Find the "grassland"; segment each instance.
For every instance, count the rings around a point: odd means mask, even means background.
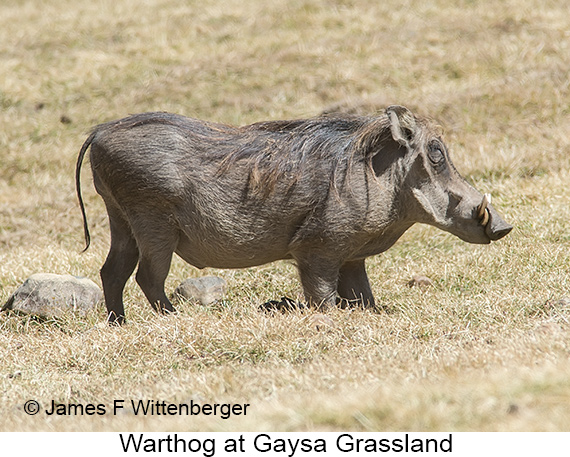
[[[226,279],[231,289],[222,304],[206,307],[184,303],[175,317],[156,317],[133,280],[127,284],[126,303],[129,324],[123,328],[106,328],[103,309],[86,317],[43,322],[12,314],[0,313],[0,430],[46,431],[181,430],[504,430],[570,431],[570,305],[562,298],[570,296],[570,94],[569,81],[570,13],[567,0],[359,1],[280,0],[180,2],[169,0],[79,2],[75,0],[3,1],[0,6],[0,302],[4,302],[16,287],[33,272],[82,274],[96,281],[109,244],[106,213],[85,172],[85,198],[93,235],[93,247],[83,255],[81,220],[74,193],[73,174],[75,157],[91,125],[139,111],[162,110],[239,125],[260,120],[311,116],[332,107],[369,113],[395,102],[437,119],[443,126],[456,167],[480,190],[488,193],[515,229],[507,238],[490,246],[472,246],[430,227],[414,226],[391,250],[368,261],[370,279],[383,311],[333,310],[328,313],[335,325],[316,331],[308,314],[265,315],[256,306],[270,298],[302,296],[294,265],[284,262],[238,271],[197,270],[175,259],[167,284],[169,291],[187,277],[214,273]],[[21,405],[32,398],[47,406],[51,401],[112,404],[114,399],[251,403],[247,417],[217,418],[141,417],[129,414],[82,417],[26,416]],[[413,274],[428,275],[435,285],[422,289],[405,286]]]

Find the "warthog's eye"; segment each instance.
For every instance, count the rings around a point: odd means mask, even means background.
[[[443,151],[443,145],[438,141],[433,141],[429,143],[427,150],[428,156],[430,161],[433,165],[440,166],[444,163],[445,157]]]

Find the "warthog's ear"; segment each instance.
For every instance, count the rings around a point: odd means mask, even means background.
[[[393,105],[386,108],[386,114],[390,123],[391,132],[393,139],[403,146],[409,147],[411,141],[415,134],[417,125],[414,116],[405,106]]]

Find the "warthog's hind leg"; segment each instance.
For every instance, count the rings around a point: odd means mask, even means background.
[[[109,324],[123,324],[125,320],[123,300],[123,292],[126,282],[133,272],[138,262],[139,253],[135,239],[126,220],[125,220],[119,209],[107,203],[107,209],[110,223],[111,241],[110,251],[104,264],[100,272],[103,288]]]

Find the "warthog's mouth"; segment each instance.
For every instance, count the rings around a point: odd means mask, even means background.
[[[490,215],[489,211],[488,206],[491,202],[491,194],[484,194],[483,199],[481,203],[477,208],[477,217],[479,221],[482,226],[486,227],[490,219]]]
[[[495,241],[507,235],[513,228],[510,224],[506,223],[491,205],[491,194],[485,194],[480,204],[476,209],[476,215],[480,225],[484,228],[485,233],[491,241]]]

